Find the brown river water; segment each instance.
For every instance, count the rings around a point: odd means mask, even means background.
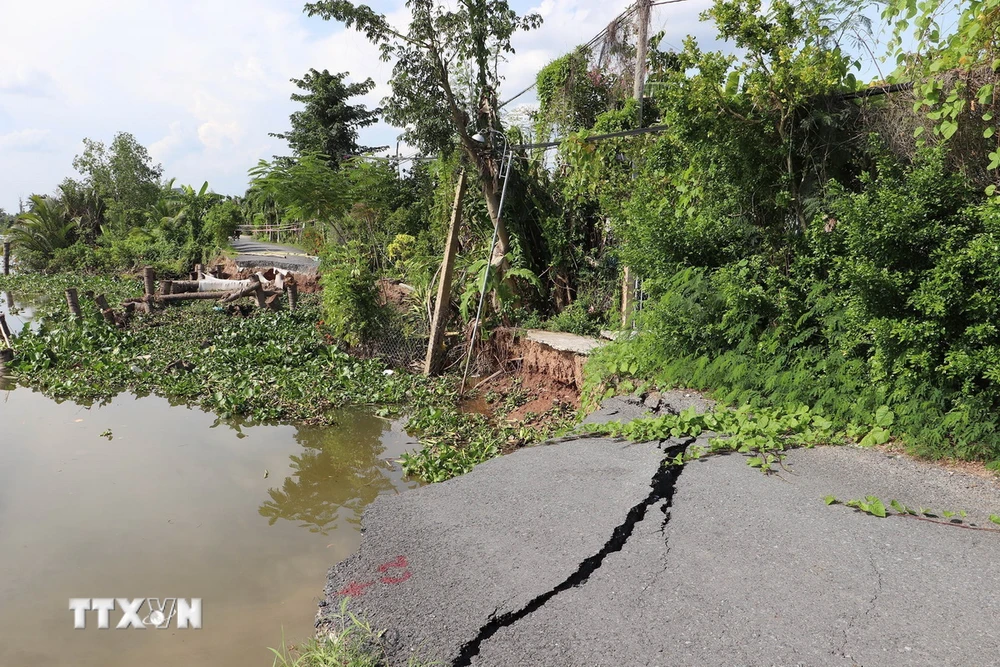
[[[328,568],[358,548],[361,511],[379,495],[413,487],[391,461],[414,444],[389,422],[361,411],[343,411],[335,427],[317,428],[287,425],[242,426],[217,420],[215,415],[152,396],[121,395],[103,406],[86,407],[70,402],[56,402],[26,388],[0,384],[0,667],[205,665],[227,667],[273,664],[268,648],[309,637]],[[75,629],[69,598],[202,598],[202,629],[114,628],[121,611],[111,611],[111,629],[98,629],[95,612],[88,612],[86,629]]]

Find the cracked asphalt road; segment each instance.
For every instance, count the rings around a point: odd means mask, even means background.
[[[968,511],[967,521],[986,526],[990,512],[1000,512],[1000,490],[993,482],[865,450],[838,447],[790,452],[786,471],[769,477],[747,466],[740,455],[719,456],[688,464],[675,479],[665,479],[659,465],[665,450],[680,443],[634,444],[591,438],[526,449],[484,464],[459,479],[376,500],[364,515],[365,536],[359,552],[331,570],[321,613],[337,608],[344,593],[352,595],[350,606],[387,631],[384,641],[393,663],[403,665],[411,654],[453,665],[975,665],[1000,663],[1000,603],[996,592],[1000,577],[1000,533],[965,529],[901,517],[878,519],[821,500],[829,493],[843,500],[873,494],[914,506]],[[611,419],[642,408],[618,406],[605,409]]]

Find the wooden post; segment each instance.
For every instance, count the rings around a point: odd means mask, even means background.
[[[622,288],[621,313],[621,328],[625,329],[629,328],[634,312],[634,300],[635,296],[634,291],[634,280],[629,266],[623,267]]]
[[[72,315],[78,320],[82,319],[82,314],[80,308],[78,294],[76,288],[70,288],[65,291],[65,296],[68,307]]]
[[[9,275],[10,257],[10,252],[11,244],[8,240],[3,243],[3,275]]]
[[[255,288],[254,293],[256,298],[257,306],[261,308],[266,308],[267,306],[266,298],[265,296],[263,287],[258,278],[255,283]]]
[[[161,295],[168,295],[172,294],[173,281],[164,279],[160,281],[160,287]]]
[[[646,63],[648,55],[648,32],[650,20],[651,0],[636,0],[637,13],[636,17],[637,31],[636,56],[633,85],[633,96],[636,101],[638,118],[636,127],[643,127],[643,110],[645,75]],[[623,271],[622,282],[621,317],[621,325],[623,329],[628,328],[631,323],[635,308],[634,278],[629,267],[625,266]]]
[[[257,292],[258,288],[261,287],[259,279],[256,275],[251,275],[249,279],[252,283],[247,287],[230,293],[220,300],[223,303],[228,303]]]
[[[297,283],[293,274],[289,274],[288,278],[284,281],[284,286],[288,293],[289,305],[289,310],[292,311],[296,310],[297,306],[297,300],[298,296]]]
[[[7,348],[13,348],[11,341],[12,337],[10,330],[6,321],[5,314],[0,313],[0,333],[5,343]]]
[[[148,266],[143,269],[144,293],[146,300],[151,300],[155,293],[155,272],[153,268]]]
[[[115,325],[116,321],[113,310],[110,307],[104,294],[99,294],[94,299],[104,319],[110,324]]]
[[[439,283],[424,368],[425,375],[433,375],[439,371],[444,350],[443,345],[444,334],[450,310],[451,285],[460,228],[462,203],[466,187],[466,173],[462,169],[457,185]]]
[[[194,265],[194,280],[199,280],[202,278],[203,268],[202,264],[199,263]]]
[[[227,302],[226,298],[232,294],[223,291],[209,291],[205,292],[190,292],[174,293],[166,295],[158,295],[157,300],[161,302],[173,302],[189,300],[204,300],[219,299],[223,302]]]

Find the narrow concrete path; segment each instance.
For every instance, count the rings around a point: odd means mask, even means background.
[[[274,267],[292,271],[309,272],[317,270],[320,262],[317,257],[308,255],[300,249],[289,246],[260,241],[246,236],[242,236],[230,243],[237,252],[236,260],[237,266],[255,268]]]
[[[1000,490],[994,482],[866,450],[828,447],[790,452],[785,473],[765,476],[736,455],[709,458],[678,469],[659,466],[664,456],[688,445],[688,441],[636,444],[598,438],[586,438],[525,449],[486,463],[459,479],[376,500],[364,515],[365,536],[359,552],[331,570],[321,615],[337,608],[345,595],[351,607],[383,629],[392,664],[404,665],[411,654],[453,665],[964,665],[1000,663],[1000,601],[994,593],[1000,580],[1000,534],[898,517],[879,519],[822,501],[828,493],[845,500],[873,494],[910,505],[969,512],[966,521],[989,527],[988,514],[1000,511]],[[637,401],[608,404],[596,419],[629,418],[647,409]],[[675,398],[694,401],[692,397],[665,396],[653,403],[673,412]]]

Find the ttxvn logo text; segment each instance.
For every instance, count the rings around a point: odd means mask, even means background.
[[[86,629],[88,613],[96,616],[98,629],[110,629],[112,611],[120,610],[120,617],[114,627],[118,629],[131,628],[141,629],[150,628],[164,629],[169,627],[172,619],[176,618],[175,627],[181,629],[200,629],[202,625],[202,600],[198,598],[187,599],[183,598],[70,598],[68,607],[74,613],[74,629]]]

